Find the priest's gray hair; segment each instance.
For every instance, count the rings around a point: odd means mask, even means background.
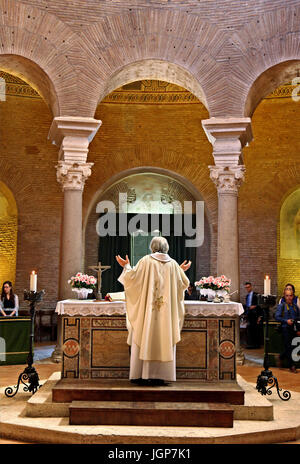
[[[160,236],[158,237],[153,237],[150,243],[150,249],[153,253],[157,252],[164,253],[168,253],[169,247],[168,240],[167,242],[166,238]]]

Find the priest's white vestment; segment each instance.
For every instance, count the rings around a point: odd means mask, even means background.
[[[133,269],[128,263],[124,266],[123,271],[118,280],[124,285],[126,299],[127,319],[129,334],[127,342],[131,347],[130,370],[130,380],[139,378],[148,379],[176,380],[176,344],[181,340],[181,331],[184,320],[184,292],[189,284],[189,280],[176,261],[165,253],[154,253],[144,256]]]

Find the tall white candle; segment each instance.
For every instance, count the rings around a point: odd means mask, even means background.
[[[37,292],[37,273],[36,275],[35,271],[32,271],[30,275],[30,291]]]
[[[271,280],[269,275],[266,275],[264,279],[264,295],[266,296],[271,295]]]

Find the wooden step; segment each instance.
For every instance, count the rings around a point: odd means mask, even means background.
[[[202,427],[224,427],[228,428],[233,427],[233,410],[228,404],[216,403],[175,403],[165,402],[161,403],[153,402],[127,402],[93,401],[89,402],[73,401],[69,408],[70,413],[69,420],[70,425],[126,425],[149,426],[179,426]]]
[[[108,379],[87,380],[85,381],[77,379],[61,379],[52,390],[53,402],[66,403],[70,403],[73,401],[108,401],[169,402],[210,403],[227,403],[235,405],[239,405],[244,404],[244,390],[236,383],[202,383],[195,381],[179,381],[170,383],[168,386],[157,386],[153,387],[145,386],[139,386],[132,384],[126,379],[118,379],[114,380]]]

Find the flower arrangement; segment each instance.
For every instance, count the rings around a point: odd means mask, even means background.
[[[94,290],[96,287],[97,279],[93,276],[89,276],[85,274],[79,272],[74,276],[72,276],[68,282],[71,286],[72,288],[77,289],[81,289],[85,288],[86,289],[90,289]]]
[[[230,290],[231,280],[224,275],[222,275],[218,277],[211,276],[207,277],[202,277],[199,281],[195,282],[195,286],[200,288],[201,289],[209,289],[217,291],[220,290],[226,291],[228,294]]]

